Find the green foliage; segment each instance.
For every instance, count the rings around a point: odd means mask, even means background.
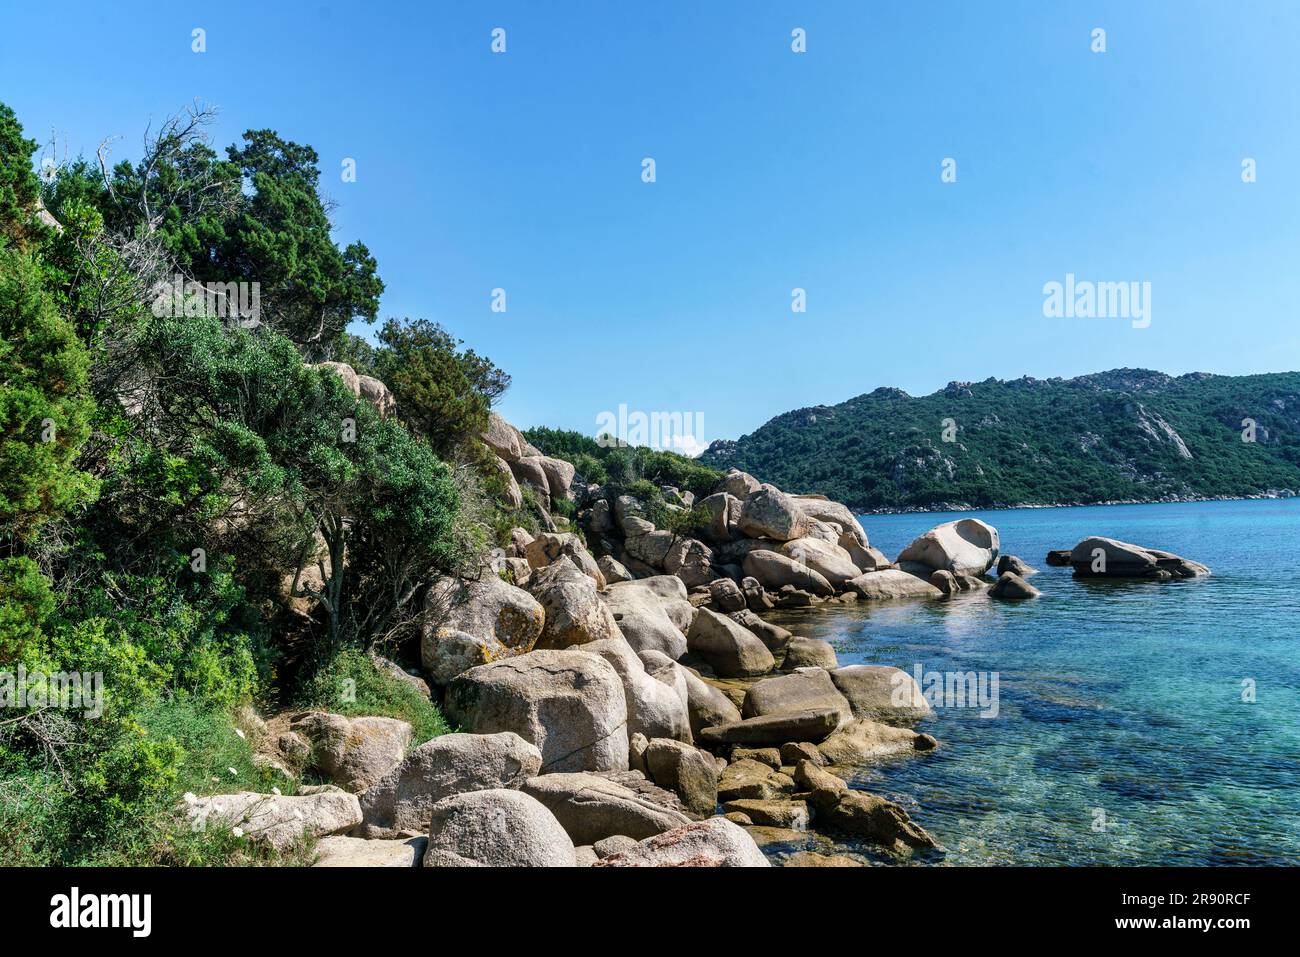
[[[668,485],[702,496],[711,494],[721,477],[721,471],[674,452],[600,442],[579,432],[538,427],[525,431],[525,438],[547,455],[564,459],[574,464],[578,472],[588,483],[626,485],[643,479],[656,486]]]
[[[450,457],[466,443],[486,429],[491,406],[508,388],[510,377],[472,350],[460,350],[461,343],[437,324],[424,320],[402,322],[389,319],[377,335],[381,347],[373,353],[374,373],[395,393],[399,415],[443,457]]]
[[[413,685],[375,666],[367,653],[355,648],[345,648],[321,664],[304,684],[298,696],[298,702],[301,708],[319,708],[346,715],[391,717],[406,721],[413,726],[412,748],[451,730],[436,705]]]
[[[229,158],[252,188],[252,194],[226,229],[230,237],[219,265],[231,275],[261,282],[268,321],[296,342],[324,347],[334,342],[355,318],[374,322],[383,285],[377,274],[377,263],[363,243],[352,243],[340,252],[330,236],[331,227],[318,190],[318,156],[311,147],[286,141],[269,129],[245,132],[243,148],[230,147]]]
[[[97,489],[92,477],[75,467],[76,454],[89,435],[92,402],[85,394],[89,356],[68,322],[60,316],[42,282],[39,262],[30,254],[0,247],[0,538],[29,539],[44,523],[93,498]]]
[[[1248,496],[1275,490],[1300,488],[1300,372],[1236,377],[1189,375],[1174,378],[1155,372],[1125,369],[1067,380],[990,380],[975,384],[955,384],[919,399],[893,389],[879,389],[836,406],[801,410],[778,416],[750,435],[702,456],[709,465],[745,469],[791,492],[818,492],[860,509],[917,508],[1151,500],[1172,497]],[[1258,441],[1242,442],[1243,419],[1258,422]],[[943,442],[944,419],[952,419],[957,428],[954,442]],[[1161,423],[1176,431],[1191,456],[1186,457]]]
[[[0,102],[0,245],[21,246],[32,237],[35,230],[31,220],[39,194],[39,182],[32,171],[31,158],[37,143],[24,137],[22,127],[11,108]]]
[[[34,561],[26,557],[0,559],[0,662],[21,662],[42,637],[41,626],[54,610],[56,605],[49,579],[42,574]]]
[[[293,787],[289,780],[256,767],[230,716],[249,702],[283,703],[305,671],[308,700],[350,714],[387,714],[412,722],[419,742],[447,730],[435,705],[409,685],[375,669],[360,648],[407,645],[421,623],[421,587],[430,574],[468,563],[507,520],[484,496],[471,468],[451,470],[437,450],[483,467],[487,482],[501,479],[476,435],[509,378],[432,323],[388,324],[377,347],[344,333],[350,320],[374,320],[382,284],[365,246],[335,247],[319,188],[317,154],[268,130],[251,132],[221,160],[201,134],[203,111],[167,120],[137,163],[120,162],[104,181],[98,166],[78,160],[41,191],[31,168],[32,148],[9,110],[0,105],[0,666],[85,675],[103,708],[13,706],[0,721],[0,860],[17,864],[149,864],[269,863],[284,860],[220,828],[192,832],[179,813],[183,795]],[[150,308],[154,280],[177,271],[200,281],[260,283],[263,327],[248,331],[206,316],[158,317]],[[332,371],[305,364],[333,353],[367,374],[390,375],[411,427],[355,398]],[[63,229],[45,228],[34,215],[41,197]],[[356,700],[340,701],[331,691],[343,677],[355,682]]]

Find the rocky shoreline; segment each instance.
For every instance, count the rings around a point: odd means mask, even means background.
[[[912,675],[883,664],[840,666],[833,645],[793,633],[762,618],[770,610],[867,601],[944,600],[963,592],[984,591],[994,600],[1032,600],[1034,567],[1002,551],[997,529],[975,518],[943,523],[919,535],[891,561],[873,546],[850,508],[815,495],[793,495],[732,469],[706,497],[664,486],[657,503],[584,482],[570,463],[542,455],[497,416],[484,437],[522,501],[524,488],[550,512],[563,499],[576,523],[547,521],[536,535],[518,527],[473,578],[438,577],[428,586],[419,675],[378,657],[374,666],[416,686],[440,703],[457,730],[410,749],[411,727],[401,720],[310,712],[289,716],[274,731],[252,716],[246,723],[262,760],[294,780],[309,770],[330,784],[301,787],[294,795],[242,793],[187,800],[191,820],[215,821],[280,850],[317,839],[317,866],[769,866],[761,846],[804,846],[780,861],[794,866],[857,866],[864,861],[839,851],[839,840],[871,845],[891,859],[942,857],[942,845],[899,804],[847,784],[863,766],[884,758],[922,760],[942,744],[915,727],[934,713]],[[1049,563],[1072,565],[1077,576],[1168,581],[1210,572],[1180,557],[1110,539],[1091,538],[1048,556]]]

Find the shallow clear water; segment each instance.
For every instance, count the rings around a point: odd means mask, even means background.
[[[939,522],[974,515],[998,527],[1003,549],[1041,570],[1032,580],[1044,595],[1026,603],[999,602],[979,593],[940,600],[828,606],[771,616],[793,631],[834,643],[841,664],[869,663],[942,672],[996,672],[999,676],[999,713],[982,719],[977,708],[943,708],[917,727],[939,738],[939,751],[867,768],[854,784],[901,802],[948,850],[917,863],[994,864],[1220,865],[1300,864],[1300,600],[1300,499],[1286,500],[1111,506],[861,517],[872,543],[892,557],[916,535]],[[1043,562],[1048,549],[1067,548],[1093,533],[1168,550],[1211,566],[1210,578],[1162,584],[1081,582]],[[1254,681],[1256,701],[1243,701],[1247,678]]]

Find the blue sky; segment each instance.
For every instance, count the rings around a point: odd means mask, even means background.
[[[732,2],[311,3],[25,4],[0,6],[0,98],[15,109],[30,135],[74,156],[116,133],[115,158],[136,157],[143,128],[199,97],[222,108],[214,143],[223,148],[247,128],[269,127],[318,149],[341,243],[361,238],[376,255],[387,287],[381,314],[436,319],[515,377],[499,409],[520,426],[547,424],[592,433],[599,413],[619,409],[703,413],[704,439],[733,438],[794,407],[837,402],[886,384],[925,394],[952,380],[1081,374],[1121,366],[1234,374],[1300,369],[1300,122],[1300,5],[1283,2],[1004,3]],[[1086,280],[1151,282],[1151,326],[1137,330],[1125,319],[1044,318],[1042,286],[1069,273]],[[491,312],[491,289],[506,289],[508,312]],[[807,313],[791,313],[792,288],[806,289]],[[1242,158],[1256,159],[1258,182],[1241,182]],[[793,28],[807,30],[807,53],[790,51]],[[357,183],[340,181],[343,158],[357,160]],[[490,52],[494,27],[506,29],[507,53]],[[191,52],[192,28],[206,30],[207,53]],[[655,158],[657,182],[641,182],[642,158]],[[944,158],[957,160],[957,182],[940,182]],[[1106,29],[1106,53],[1090,50],[1095,27]]]

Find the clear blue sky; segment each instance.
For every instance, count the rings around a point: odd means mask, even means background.
[[[840,401],[886,384],[925,394],[953,380],[1078,374],[1121,366],[1233,374],[1300,369],[1300,4],[1288,2],[758,2],[280,3],[3,3],[0,14],[0,92],[34,137],[89,156],[102,136],[121,134],[115,157],[136,157],[143,127],[199,97],[222,108],[215,144],[223,147],[247,128],[270,127],[319,151],[341,243],[360,237],[376,255],[387,287],[382,314],[435,318],[515,377],[500,410],[518,425],[548,424],[591,432],[601,410],[704,412],[705,440],[741,435],[789,408]],[[1138,330],[1122,319],[1045,319],[1042,286],[1070,272],[1082,279],[1152,283],[1152,326]],[[790,313],[791,288],[807,289],[808,313]],[[1258,183],[1241,183],[1242,157],[1258,160]],[[507,54],[490,53],[492,28],[507,29]],[[492,288],[507,289],[508,313],[489,311]],[[806,28],[808,53],[790,52],[792,28]],[[191,53],[191,28],[206,29],[208,53]],[[358,182],[340,182],[342,158],[357,159]],[[957,183],[939,182],[944,157],[957,159]],[[1092,28],[1107,30],[1107,53],[1090,51]],[[657,160],[657,183],[640,181],[644,156]]]

